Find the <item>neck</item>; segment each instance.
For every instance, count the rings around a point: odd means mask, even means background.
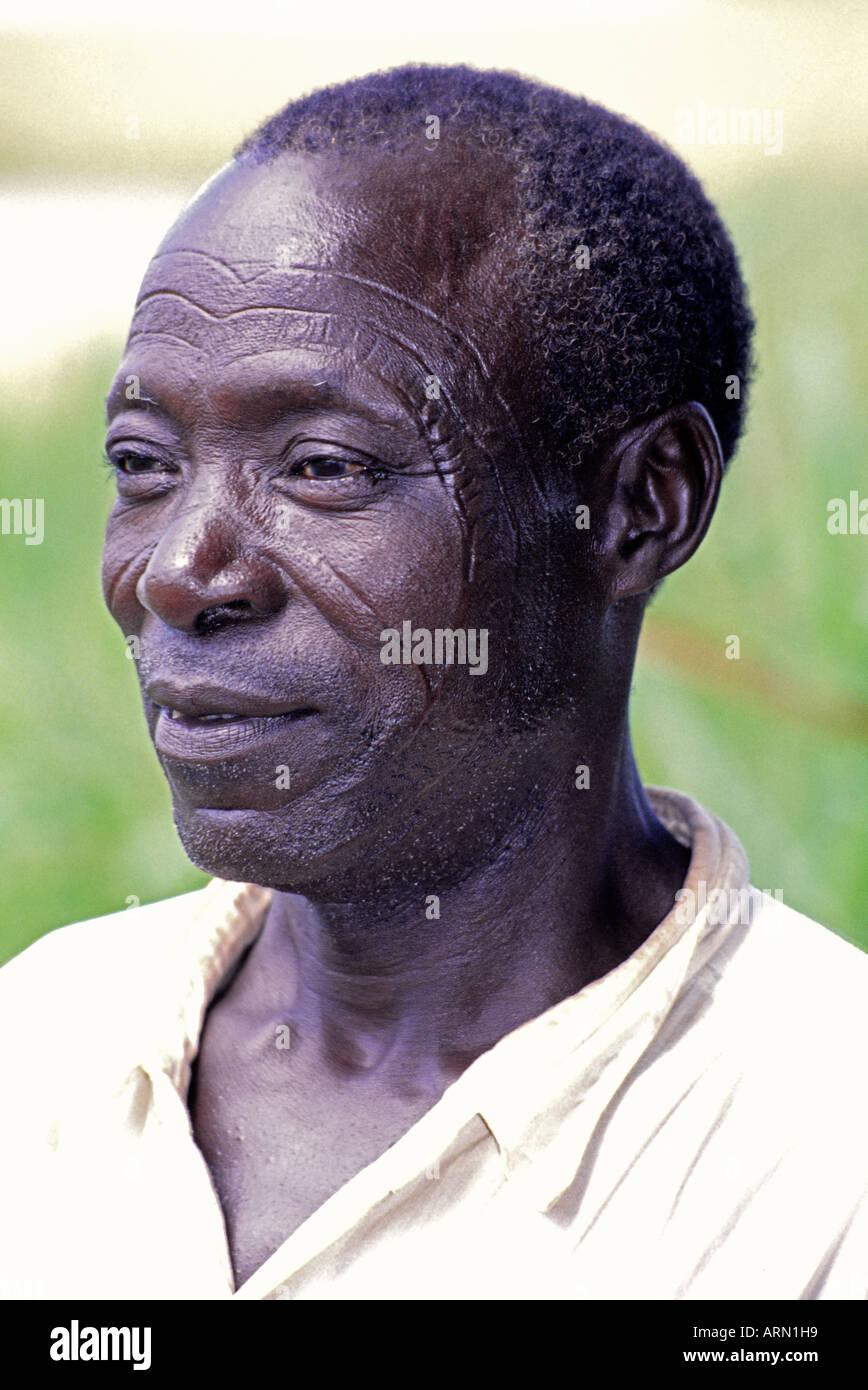
[[[552,782],[541,800],[505,833],[496,854],[471,867],[461,883],[439,894],[436,885],[411,884],[402,894],[351,902],[310,901],[278,892],[250,957],[251,982],[263,1007],[284,1017],[327,1063],[343,1071],[435,1071],[448,1081],[505,1034],[614,968],[640,945],[671,908],[686,873],[690,854],[657,821],[642,789],[626,730],[610,785],[576,790],[572,774],[564,783]]]

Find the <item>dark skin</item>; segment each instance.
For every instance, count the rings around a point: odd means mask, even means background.
[[[632,757],[626,704],[646,593],[695,551],[714,511],[722,474],[719,442],[705,409],[689,402],[610,441],[581,479],[550,476],[524,443],[534,403],[518,315],[504,305],[517,213],[510,171],[492,156],[443,144],[435,153],[286,156],[262,169],[230,166],[213,179],[170,232],[149,268],[110,401],[107,451],[118,470],[119,496],[108,522],[103,571],[106,602],[125,634],[140,638],[138,666],[148,724],[171,788],[178,831],[192,859],[208,871],[277,889],[261,931],[207,1012],[189,1100],[194,1131],[222,1206],[238,1285],[341,1185],[404,1135],[472,1061],[512,1030],[620,964],[670,911],[690,857],[653,815]],[[380,632],[408,620],[416,627],[488,629],[489,671],[382,664]],[[573,525],[578,500],[591,508],[587,532]],[[590,785],[576,789],[576,764],[589,767]],[[281,1024],[289,1027],[290,1049],[275,1046]]]

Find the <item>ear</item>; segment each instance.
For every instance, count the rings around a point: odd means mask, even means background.
[[[687,561],[703,539],[717,503],[723,472],[722,452],[715,426],[703,405],[692,402],[670,409],[662,415],[624,432],[606,451],[596,470],[593,489],[606,520],[597,542],[598,561],[608,577],[611,603],[645,592]]]

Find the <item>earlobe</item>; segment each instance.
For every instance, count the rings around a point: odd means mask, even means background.
[[[607,464],[602,471],[608,478],[608,523],[604,545],[609,573],[611,603],[646,592],[689,559],[705,535],[717,502],[723,471],[722,451],[715,426],[704,407],[691,401],[624,433],[608,452]]]

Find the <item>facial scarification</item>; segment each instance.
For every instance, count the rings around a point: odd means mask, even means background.
[[[532,469],[510,411],[493,384],[480,352],[465,336],[425,307],[383,285],[369,282],[347,272],[293,264],[279,267],[230,267],[199,251],[171,252],[171,265],[162,273],[157,265],[164,257],[154,257],[161,288],[149,289],[147,278],[138,301],[128,344],[131,348],[140,339],[170,339],[165,300],[186,302],[192,314],[186,341],[199,349],[214,348],[214,325],[231,328],[230,345],[237,345],[240,320],[248,320],[252,335],[271,318],[286,345],[338,356],[349,348],[356,366],[398,397],[429,447],[431,465],[453,502],[464,535],[463,590],[454,625],[463,620],[474,575],[483,490],[477,476],[483,462],[497,488],[517,560],[520,538],[511,500],[496,459],[509,449],[528,471]],[[205,258],[219,275],[235,278],[258,302],[229,308],[218,277],[205,305],[193,306],[183,287],[189,283],[191,258]],[[478,421],[473,419],[472,402],[485,398],[497,408]],[[385,619],[372,611],[371,616],[378,636]],[[467,460],[468,448],[478,456],[476,469]],[[424,469],[416,467],[412,476],[424,477]],[[426,340],[430,343],[430,358],[424,356]],[[196,323],[196,310],[207,323]]]

